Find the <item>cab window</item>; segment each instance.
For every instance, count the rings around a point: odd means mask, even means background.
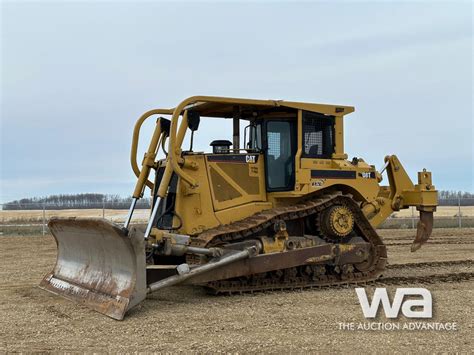
[[[267,191],[283,191],[293,189],[295,176],[294,159],[296,151],[294,135],[295,135],[295,125],[293,121],[274,120],[266,122],[266,153]]]
[[[303,114],[303,157],[316,158],[330,158],[334,152],[334,128],[335,120],[334,116],[327,116],[322,114],[304,111]]]

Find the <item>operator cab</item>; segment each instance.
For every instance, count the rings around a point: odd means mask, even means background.
[[[244,130],[244,139],[247,152],[263,152],[265,158],[266,186],[267,191],[288,191],[294,189],[295,177],[295,158],[297,154],[297,118],[295,114],[280,118],[264,117],[250,123]],[[335,117],[313,112],[303,111],[303,121],[302,158],[323,159],[331,159],[334,152]]]
[[[295,160],[298,149],[297,126],[297,113],[293,111],[271,115],[258,115],[254,113],[252,117],[248,118],[250,122],[244,129],[244,149],[238,149],[230,140],[213,140],[210,145],[213,149],[213,154],[263,154],[265,163],[266,188],[267,192],[288,191],[294,190],[295,178]],[[335,149],[335,117],[308,111],[302,111],[302,117],[303,125],[302,130],[303,136],[301,158],[324,159],[331,159]]]
[[[208,104],[195,106],[187,111],[187,124],[191,133],[189,150],[183,151],[184,155],[200,154],[193,152],[193,137],[199,127],[201,116],[229,119],[233,121],[232,141],[223,139],[215,140],[210,143],[212,154],[205,154],[209,170],[209,176],[216,200],[215,204],[216,210],[225,209],[230,203],[235,204],[241,199],[241,203],[252,201],[263,201],[265,197],[264,192],[294,191],[296,178],[296,159],[331,159],[335,151],[335,116],[321,113],[288,107],[262,107],[250,105],[225,106]],[[298,149],[298,111],[302,118],[302,135],[300,151]],[[169,195],[172,197],[177,185],[176,175],[170,181]],[[240,124],[242,120],[249,122],[243,131],[243,147],[240,146],[241,140]],[[155,185],[159,187],[164,168],[157,170]],[[168,198],[171,202],[166,210],[173,210],[173,200]]]

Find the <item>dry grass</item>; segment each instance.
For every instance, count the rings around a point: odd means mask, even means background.
[[[434,214],[435,218],[438,217],[457,217],[459,212],[459,207],[455,206],[439,206]],[[412,217],[412,209],[408,208],[394,213],[392,217],[407,218]],[[461,206],[461,216],[470,217],[474,217],[474,206]],[[415,216],[419,215],[415,208],[413,212]]]
[[[128,212],[127,210],[101,209],[69,209],[67,210],[46,210],[45,213],[46,219],[54,217],[96,217],[100,218],[104,215],[107,219],[115,221],[123,221],[125,218]],[[8,210],[0,212],[0,222],[6,223],[10,223],[19,221],[24,222],[35,222],[42,221],[43,217],[43,210]],[[458,207],[454,206],[440,206],[435,213],[435,217],[455,217],[458,213]],[[149,214],[149,210],[145,209],[136,210],[134,214],[134,221],[138,222],[142,222],[146,221]],[[461,209],[462,216],[469,217],[474,217],[474,206],[462,206]],[[412,209],[406,209],[395,213],[394,212],[393,217],[402,218],[408,218],[412,216]],[[414,211],[415,216],[417,216],[418,212]]]
[[[6,211],[0,211],[0,235],[29,235],[42,233],[43,210],[28,210],[10,211]],[[69,209],[67,210],[45,210],[45,219],[47,221],[53,217],[78,217],[101,218],[105,216],[106,219],[119,223],[125,220],[128,210],[100,209]],[[444,206],[440,206],[435,214],[435,228],[454,228],[458,226],[458,220],[455,216],[458,212],[458,207]],[[418,222],[411,219],[412,213],[411,209],[407,209],[393,214],[394,218],[390,218],[383,223],[379,228],[400,229],[409,229]],[[462,207],[462,227],[474,227],[474,206]],[[137,209],[134,213],[132,223],[146,223],[148,219],[150,211],[147,209]],[[415,219],[418,219],[418,212],[414,211]],[[47,227],[45,232],[48,233]]]
[[[90,217],[101,218],[104,216],[108,219],[114,221],[124,221],[129,210],[101,209],[66,209],[64,210],[45,210],[45,218],[48,220],[53,217]],[[9,210],[3,211],[0,211],[0,221],[4,223],[18,223],[39,222],[43,220],[43,210]],[[134,213],[133,221],[138,222],[143,222],[147,220],[149,213],[149,209],[137,209]]]

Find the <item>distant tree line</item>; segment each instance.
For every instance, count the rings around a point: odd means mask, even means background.
[[[441,206],[459,206],[457,205],[466,206],[474,206],[474,194],[472,193],[460,191],[454,191],[442,190],[438,192],[439,204]]]
[[[124,197],[117,195],[90,193],[83,193],[81,194],[72,194],[52,195],[45,197],[26,198],[13,201],[3,204],[3,210],[34,210],[41,209],[45,206],[50,209],[88,209],[95,208],[118,209],[128,209],[132,201],[132,197]],[[469,192],[440,190],[439,193],[439,206],[456,206],[460,203],[463,206],[474,206],[474,194]],[[141,198],[137,204],[137,208],[150,208],[150,198]]]
[[[132,199],[131,197],[124,197],[117,195],[90,193],[84,193],[80,194],[70,194],[52,195],[45,197],[26,198],[13,201],[3,204],[3,210],[32,210],[43,209],[44,206],[49,209],[87,209],[96,208],[119,209],[128,209],[131,203]],[[150,208],[150,198],[141,198],[137,204],[137,208]]]
[[[438,192],[438,194],[440,199],[448,199],[467,198],[474,198],[474,193],[459,191],[452,191],[446,190],[442,190]]]

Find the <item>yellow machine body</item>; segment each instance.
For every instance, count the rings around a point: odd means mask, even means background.
[[[176,109],[151,111],[143,116],[139,122],[153,114],[171,114],[172,118],[167,158],[155,163],[153,157],[147,166],[160,166],[165,174],[157,187],[150,180],[147,185],[162,198],[166,196],[173,172],[178,176],[175,201],[175,214],[172,225],[177,233],[195,235],[207,229],[241,220],[263,210],[297,204],[302,200],[327,190],[334,190],[353,195],[374,227],[378,226],[395,211],[415,205],[419,211],[433,212],[437,205],[437,192],[431,181],[431,172],[423,171],[418,174],[418,183],[414,185],[396,156],[387,156],[385,160],[389,186],[381,186],[382,176],[375,167],[358,158],[349,161],[344,149],[344,116],[354,111],[354,107],[268,100],[258,100],[210,97],[194,97],[183,101]],[[238,121],[258,122],[263,127],[268,122],[290,122],[294,147],[293,174],[291,185],[283,189],[268,189],[268,164],[264,150],[269,147],[259,147],[261,151],[235,146],[240,142]],[[219,154],[186,151],[181,145],[188,130],[187,111],[209,119],[221,118],[234,120],[233,147]],[[320,132],[305,132],[306,117],[313,115],[319,120],[331,120],[332,137],[331,151],[323,157],[310,157],[308,141]],[[139,197],[146,182],[140,176],[139,169],[134,169],[139,178],[134,196]],[[154,141],[165,140],[167,132],[155,132]],[[159,230],[155,227],[150,235],[160,235]],[[146,154],[142,172],[147,169]],[[136,166],[135,158],[132,154],[132,166]],[[178,116],[184,117],[178,126]]]

